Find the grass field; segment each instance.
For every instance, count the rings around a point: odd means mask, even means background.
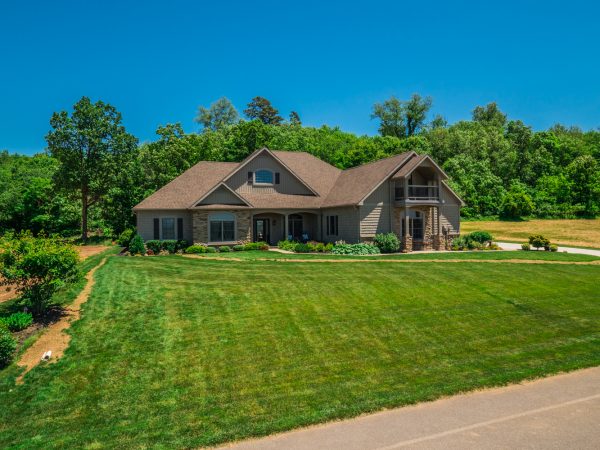
[[[478,230],[483,230],[491,232],[497,241],[514,241],[525,242],[530,234],[542,234],[555,243],[566,246],[600,248],[600,219],[554,220],[538,220],[523,221],[483,221],[461,222],[461,232],[466,233]]]
[[[19,370],[13,365],[0,374],[0,447],[29,448],[83,447],[94,448],[187,448],[224,442],[435,398],[464,391],[600,364],[600,294],[597,288],[600,266],[538,264],[429,262],[416,264],[370,263],[341,264],[264,261],[215,261],[168,256],[151,258],[112,257],[96,274],[96,284],[79,321],[73,324],[71,345],[60,362],[35,369],[25,376],[25,385],[13,384]]]

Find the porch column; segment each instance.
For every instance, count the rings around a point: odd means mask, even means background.
[[[409,181],[407,177],[404,177],[404,187],[403,185],[404,191],[404,197],[405,203],[408,199],[408,195],[409,191],[408,186],[408,181]]]
[[[410,226],[409,209],[407,206],[405,209],[405,215],[404,219],[405,223],[404,231],[404,235],[402,239],[402,252],[411,252],[413,248],[412,236],[410,234]],[[407,193],[406,181],[405,183],[405,193]]]
[[[433,250],[443,250],[444,248],[443,239],[441,231],[441,225],[440,210],[439,206],[436,206],[436,220],[435,229],[433,233]]]
[[[284,217],[284,240],[287,240],[289,235],[288,222],[288,214],[285,214]]]

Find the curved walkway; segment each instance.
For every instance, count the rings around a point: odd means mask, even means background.
[[[405,448],[416,449],[444,449],[519,448],[539,449],[558,448],[597,449],[600,438],[600,366],[506,387],[475,392],[446,398],[435,401],[364,416],[353,419],[316,426],[259,439],[240,442],[228,447],[237,450],[284,449],[293,450],[334,449],[388,450]]]

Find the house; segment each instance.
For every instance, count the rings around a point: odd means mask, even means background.
[[[343,171],[305,152],[277,151],[261,148],[239,163],[202,161],[194,166],[134,207],[139,234],[145,239],[184,239],[190,242],[218,245],[263,241],[273,245],[285,239],[331,242],[342,240],[352,243],[372,240],[377,233],[395,232],[401,238],[404,251],[446,248],[459,232],[461,200],[447,184],[447,175],[430,157],[409,151]]]

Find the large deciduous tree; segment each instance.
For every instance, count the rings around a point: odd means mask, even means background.
[[[49,153],[59,161],[59,167],[54,176],[55,187],[81,199],[81,233],[83,242],[87,240],[88,224],[88,213],[90,206],[101,200],[119,176],[119,172],[127,161],[133,157],[137,148],[137,139],[126,131],[122,123],[121,115],[112,105],[99,101],[93,103],[88,97],[83,97],[74,105],[72,115],[65,111],[54,113],[50,121],[52,129],[46,136]]]
[[[491,102],[484,106],[478,106],[472,111],[473,121],[481,123],[485,125],[490,125],[500,127],[505,127],[507,120],[507,116],[503,113],[500,110],[495,102]]]
[[[379,133],[384,136],[394,136],[400,138],[413,136],[425,126],[426,117],[432,105],[432,101],[430,97],[422,97],[418,94],[413,94],[408,101],[403,101],[393,96],[382,103],[377,103],[373,106],[372,119],[378,118],[380,121]]]
[[[259,96],[253,98],[251,102],[247,105],[247,109],[244,110],[244,114],[251,120],[259,120],[265,124],[270,125],[280,125],[284,119],[279,114],[278,110],[272,106],[271,102],[267,99]]]
[[[198,114],[195,121],[203,126],[205,130],[217,131],[227,126],[232,125],[239,121],[239,115],[236,109],[227,97],[222,97],[213,103],[207,108],[201,105],[198,109]]]

